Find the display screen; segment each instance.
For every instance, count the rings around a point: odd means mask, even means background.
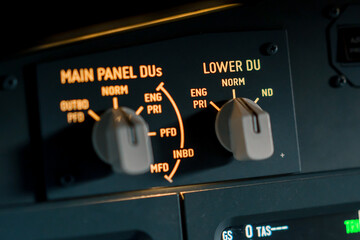
[[[260,239],[264,240],[268,239],[275,240],[306,240],[311,239],[332,240],[351,240],[360,239],[360,224],[358,211],[345,212],[347,213],[327,215],[278,221],[269,222],[249,223],[237,226],[228,227],[222,231],[221,240],[235,240]]]

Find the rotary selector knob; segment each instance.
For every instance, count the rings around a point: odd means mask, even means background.
[[[149,130],[148,125],[142,117],[136,114],[133,110],[126,107],[120,107],[116,109],[108,109],[105,113],[101,115],[100,121],[95,123],[92,134],[92,140],[94,148],[101,160],[111,165],[114,171],[118,173],[123,173],[133,175],[142,174],[148,171],[153,161],[153,155],[150,137],[148,135]]]
[[[216,116],[215,127],[217,137],[222,145],[228,150],[232,152],[236,160],[262,160],[271,157],[274,151],[273,141],[271,128],[270,117],[268,113],[260,108],[256,103],[246,98],[234,98],[225,103],[221,108]]]

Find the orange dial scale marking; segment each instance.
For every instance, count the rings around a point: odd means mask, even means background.
[[[88,113],[95,121],[100,121],[100,116],[99,116],[92,110],[90,109],[89,108]]]
[[[164,82],[161,82],[156,89],[156,91],[162,91],[166,96],[172,105],[175,111],[176,115],[178,119],[180,131],[180,148],[184,148],[185,139],[183,122],[182,119],[180,112],[175,102],[169,93],[164,87]],[[174,167],[169,175],[166,175],[163,177],[171,183],[174,181],[172,179],[176,172],[182,160],[178,159]]]

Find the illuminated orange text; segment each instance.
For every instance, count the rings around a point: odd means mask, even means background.
[[[222,87],[235,86],[245,85],[245,79],[244,77],[242,78],[228,78],[222,79],[221,83],[222,85]]]
[[[65,83],[71,84],[76,83],[93,82],[94,80],[94,72],[93,68],[81,68],[79,69],[71,69],[63,70],[65,69],[60,70],[60,74],[61,84],[67,84]]]
[[[82,112],[68,112],[67,115],[67,121],[69,124],[72,123],[81,123],[85,121],[85,114]]]
[[[173,157],[174,159],[185,158],[193,157],[194,155],[194,149],[190,148],[188,149],[181,149],[173,150]]]
[[[158,105],[148,105],[147,108],[147,113],[150,114],[161,114],[162,112],[162,108],[161,104],[156,104]]]
[[[155,93],[145,93],[144,96],[144,100],[146,103],[153,102],[158,102],[162,101],[162,94],[159,92]]]
[[[173,137],[177,135],[177,129],[173,127],[171,128],[160,128],[160,137],[171,137],[169,136]]]
[[[207,100],[203,99],[205,100],[193,100],[193,107],[194,109],[201,108],[207,108]]]
[[[225,73],[234,72],[253,71],[257,71],[261,69],[261,66],[260,59],[248,59],[244,61],[244,62],[240,60],[220,61],[212,62],[209,63],[203,62],[203,73],[206,74]]]
[[[123,95],[127,95],[129,93],[128,86],[129,85],[113,85],[111,86],[102,86],[101,89],[101,95],[104,96],[112,96]]]
[[[62,100],[60,103],[60,109],[62,112],[71,111],[87,110],[89,107],[89,100],[85,99],[74,99],[70,100]]]
[[[98,81],[100,81],[105,80],[103,81],[112,80],[131,79],[136,79],[137,77],[138,76],[134,74],[134,71],[132,66],[121,66],[117,67],[105,67],[107,68],[101,67],[97,68],[97,77]]]
[[[161,67],[157,67],[154,65],[140,65],[139,68],[140,76],[141,78],[152,77],[161,77],[163,75]]]
[[[268,89],[263,89],[261,90],[262,94],[262,97],[269,97],[273,96],[273,89],[271,88],[266,88]]]
[[[207,96],[207,89],[205,88],[192,88],[191,90],[190,88],[190,93],[191,97],[194,97]]]
[[[212,62],[208,63],[208,64],[204,62],[203,65],[203,70],[204,74],[213,74],[219,72],[217,73],[236,72],[241,72],[243,71],[242,66],[242,61],[238,60],[231,60],[233,61],[228,61]]]
[[[157,163],[155,164],[151,164],[150,167],[150,172],[153,173],[168,172],[169,170],[169,164],[167,163]]]

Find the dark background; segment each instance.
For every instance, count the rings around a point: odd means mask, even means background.
[[[111,1],[55,1],[41,2],[25,1],[20,3],[16,1],[1,3],[1,9],[0,20],[1,34],[0,57],[8,56],[43,42],[51,36],[78,29],[98,24],[106,23],[115,20],[157,12],[161,12],[176,8],[181,5],[207,1],[193,1],[189,0],[167,1],[161,1],[157,0],[153,1],[119,1],[115,2]],[[215,2],[227,2],[231,3],[237,1],[212,1]]]
[[[311,1],[294,1],[270,0],[260,2],[256,1],[254,6],[245,7],[129,33],[44,52],[33,59],[20,59],[1,61],[0,66],[0,76],[14,75],[20,80],[16,90],[0,91],[1,132],[0,137],[0,239],[35,239],[47,239],[68,239],[93,235],[114,234],[118,231],[136,233],[144,231],[146,236],[150,235],[152,239],[210,239],[220,236],[221,230],[233,224],[243,224],[249,218],[253,222],[261,221],[253,215],[269,214],[268,221],[275,221],[280,211],[287,220],[289,216],[302,217],[304,208],[309,216],[335,210],[339,212],[344,211],[344,205],[352,204],[350,210],[355,212],[360,206],[359,172],[360,138],[360,90],[348,84],[335,89],[329,81],[340,74],[331,64],[331,49],[329,45],[330,38],[328,34],[329,29],[337,19],[329,16],[329,10],[338,5],[342,13],[351,3],[360,4],[360,1]],[[287,29],[294,99],[302,170],[299,175],[269,177],[174,188],[159,189],[68,200],[48,201],[39,192],[44,195],[43,182],[33,181],[42,177],[41,156],[32,153],[38,147],[36,122],[33,118],[38,113],[28,106],[36,107],[36,102],[29,102],[28,96],[36,96],[36,92],[32,92],[35,79],[24,67],[33,62],[52,60],[70,53],[80,55],[93,50],[101,51],[107,46],[125,46],[183,36],[201,32],[265,30],[263,29]],[[5,59],[10,58],[17,52],[36,45],[55,34],[88,26],[170,7],[173,2],[131,2],[121,6],[103,2],[82,4],[51,2],[39,5],[32,3],[2,3],[0,19],[1,33],[0,58]],[[298,211],[296,215],[291,215],[293,210]],[[326,207],[324,212],[316,209]]]

